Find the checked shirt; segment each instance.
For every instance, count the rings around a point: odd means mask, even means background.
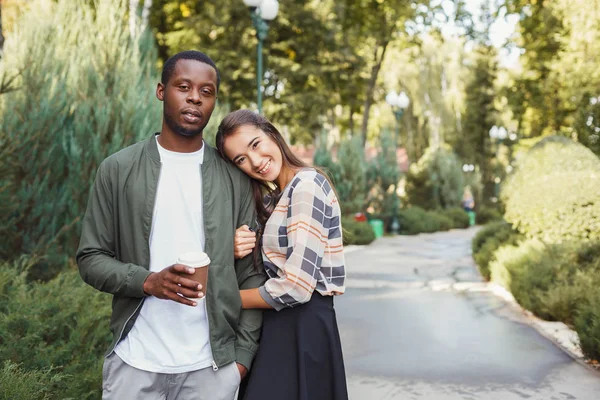
[[[265,225],[262,241],[262,252],[265,269],[270,279],[260,289],[260,293],[264,300],[277,310],[302,304],[309,301],[315,289],[323,296],[338,295],[345,291],[345,273],[340,208],[334,192],[324,176],[313,169],[304,169],[297,173],[284,190],[271,216]]]

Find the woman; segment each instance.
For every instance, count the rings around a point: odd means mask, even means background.
[[[332,297],[345,291],[345,273],[340,220],[340,210],[334,190],[324,175],[316,169],[310,167],[294,156],[280,133],[267,119],[248,110],[239,110],[228,115],[219,126],[216,141],[220,155],[233,163],[253,179],[259,226],[265,227],[258,232],[264,267],[269,278],[262,288],[240,291],[243,308],[265,308],[260,346],[249,377],[244,399],[249,400],[344,400],[348,399],[341,346]],[[236,231],[236,257],[242,257],[252,252],[257,237],[245,226]]]

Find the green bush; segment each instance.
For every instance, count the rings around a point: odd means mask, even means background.
[[[448,215],[447,215],[445,211],[428,211],[428,217],[434,220],[437,227],[436,231],[447,231],[454,228],[454,222],[452,218]]]
[[[589,263],[582,258],[581,254],[597,251],[598,244],[578,243],[545,244],[538,240],[533,239],[525,241],[517,246],[506,246],[499,249],[495,254],[496,260],[491,262],[492,279],[508,288],[522,306],[544,319],[562,321],[570,325],[574,323],[574,317],[579,307],[588,303],[590,294],[597,292],[597,288],[600,283],[600,270],[595,260]]]
[[[101,387],[101,372],[104,352],[110,343],[111,336],[108,327],[110,312],[110,296],[95,290],[83,283],[77,271],[72,266],[48,282],[26,282],[27,268],[32,263],[22,257],[17,263],[10,264],[5,262],[0,267],[0,342],[0,360],[8,360],[19,365],[23,371],[31,371],[32,376],[37,376],[35,371],[48,371],[53,368],[53,374],[48,373],[48,378],[54,379],[53,393],[59,398],[89,399],[99,398]],[[57,373],[62,379],[53,378]]]
[[[520,231],[532,238],[539,238],[549,243],[562,241],[595,240],[600,239],[600,161],[590,150],[579,144],[564,138],[549,137],[539,142],[524,156],[517,169],[504,186],[502,197],[506,208],[505,219],[513,224]]]
[[[472,241],[472,254],[482,276],[487,280],[491,279],[490,263],[494,258],[495,253],[501,246],[508,245],[513,245],[517,243],[522,239],[522,235],[512,229],[511,225],[503,221],[488,224],[476,234]]]
[[[365,245],[369,244],[375,240],[375,234],[372,228],[368,222],[362,222],[356,221],[350,217],[343,217],[342,222],[344,245]]]
[[[56,374],[51,368],[43,371],[33,370],[25,370],[10,361],[6,361],[2,369],[0,369],[0,400],[49,400],[55,397],[52,394],[56,386],[63,377],[61,374]]]
[[[431,233],[439,231],[446,231],[455,227],[454,221],[443,211],[428,211],[416,206],[415,206],[404,209],[401,209],[399,213],[400,231],[401,234],[412,235],[422,233]]]
[[[376,156],[368,164],[366,178],[367,186],[369,193],[367,200],[368,207],[372,209],[379,219],[382,219],[387,230],[388,229],[393,215],[400,207],[400,200],[396,191],[400,177],[400,172],[397,159],[395,137],[387,131],[383,131],[380,136],[378,152]]]
[[[476,223],[480,225],[484,225],[490,222],[499,221],[503,219],[502,213],[498,209],[484,206],[479,208],[476,214]]]
[[[581,348],[583,352],[589,359],[600,360],[600,293],[596,287],[594,291],[588,293],[589,297],[589,301],[581,306],[575,320],[574,326],[579,336]]]
[[[464,185],[464,177],[461,164],[458,158],[452,151],[450,147],[444,146],[437,149],[431,148],[427,149],[419,161],[411,166],[406,176],[406,199],[409,204],[431,210],[442,208],[460,207],[463,195]]]
[[[451,219],[453,223],[452,227],[455,228],[460,229],[469,227],[469,217],[466,211],[461,208],[456,207],[454,208],[450,208],[443,211],[444,214]]]
[[[361,140],[358,136],[351,139],[347,139],[341,142],[339,148],[337,156],[337,162],[333,160],[329,150],[324,146],[319,147],[315,153],[314,158],[314,165],[321,167],[326,172],[329,174],[335,186],[341,209],[344,215],[351,215],[363,211],[365,206],[367,194],[366,177],[366,162],[364,159],[364,152]],[[325,143],[327,139],[323,138],[320,142]]]
[[[7,37],[0,65],[0,77],[16,77],[13,91],[0,95],[0,134],[2,166],[0,172],[4,221],[0,233],[3,238],[0,253],[1,259],[14,259],[23,253],[48,255],[37,271],[53,275],[53,271],[46,271],[50,265],[64,265],[64,254],[74,254],[79,238],[79,219],[84,212],[92,180],[99,162],[108,155],[160,129],[161,111],[154,94],[159,77],[154,68],[156,57],[150,32],[132,39],[127,26],[128,3],[124,0],[85,2],[68,0],[48,1],[34,0]]]

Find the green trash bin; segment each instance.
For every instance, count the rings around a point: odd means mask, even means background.
[[[476,213],[473,211],[468,211],[467,213],[469,217],[469,226],[474,226],[476,223]]]
[[[377,238],[382,237],[384,234],[384,224],[382,220],[378,219],[373,219],[369,221],[369,222],[375,234],[376,239]]]

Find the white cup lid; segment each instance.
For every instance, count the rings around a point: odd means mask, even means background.
[[[178,264],[181,264],[191,266],[202,266],[210,264],[210,259],[206,253],[202,252],[187,252],[189,253],[184,253],[179,256],[178,260]]]

